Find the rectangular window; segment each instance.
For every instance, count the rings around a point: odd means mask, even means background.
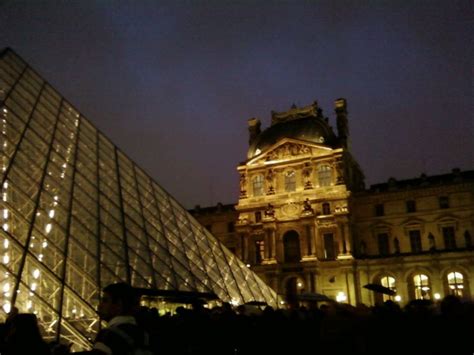
[[[323,203],[322,206],[322,213],[323,215],[327,215],[331,214],[330,208],[330,204],[328,203]]]
[[[439,197],[439,208],[441,209],[445,209],[449,208],[449,198],[446,196],[443,196]]]
[[[384,205],[382,204],[376,204],[375,207],[375,216],[384,216]]]
[[[388,234],[386,233],[382,233],[377,235],[378,243],[379,254],[383,256],[388,255],[389,253],[389,241]]]
[[[406,209],[407,213],[411,213],[416,212],[416,202],[413,200],[408,200],[410,201],[406,201]]]
[[[324,235],[324,248],[325,258],[328,259],[332,259],[332,260],[336,258],[335,251],[334,238],[332,233],[327,233],[325,234]]]
[[[233,233],[235,231],[235,227],[234,222],[228,222],[227,225],[227,232],[229,233]]]
[[[255,241],[256,260],[256,264],[261,264],[264,258],[264,241],[262,240],[257,240],[259,241]]]
[[[262,215],[260,211],[256,212],[255,213],[255,221],[256,223],[260,223],[262,218]]]
[[[420,231],[418,230],[412,230],[410,231],[409,232],[409,236],[410,240],[411,250],[413,253],[417,253],[422,251],[421,236]]]
[[[444,240],[445,249],[449,250],[456,249],[455,232],[454,227],[443,227],[442,230],[442,232]]]
[[[290,171],[288,171],[285,175],[285,191],[287,192],[291,192],[296,191],[296,174],[294,170]]]

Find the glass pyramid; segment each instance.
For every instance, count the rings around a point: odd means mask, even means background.
[[[75,344],[76,349],[87,348],[99,327],[96,309],[101,289],[108,284],[125,280],[136,287],[169,290],[213,292],[222,300],[236,304],[256,300],[278,307],[277,295],[180,206],[177,202],[99,131],[50,85],[9,48],[0,52],[0,96],[1,142],[0,169],[1,183],[0,216],[0,305],[6,314],[14,306],[21,312],[35,312],[49,338],[64,339]]]

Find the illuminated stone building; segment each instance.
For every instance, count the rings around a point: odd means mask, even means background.
[[[121,151],[71,104],[34,70],[10,49],[0,51],[0,187],[0,308],[7,313],[15,306],[22,312],[34,312],[45,330],[47,339],[63,339],[73,343],[75,349],[87,348],[100,326],[96,312],[101,289],[109,283],[124,281],[144,290],[185,291],[215,294],[220,300],[240,304],[251,301],[262,301],[275,306],[279,304],[276,293],[217,240],[150,177]]]
[[[337,134],[332,129],[317,103],[303,108],[292,107],[288,112],[279,113],[273,112],[271,126],[262,131],[259,120],[254,118],[248,121],[250,138],[247,160],[237,166],[240,177],[240,196],[234,210],[227,206],[227,211],[207,208],[195,216],[223,240],[273,288],[292,304],[305,294],[323,294],[334,299],[355,304],[359,302],[370,304],[392,297],[374,293],[362,286],[371,283],[380,284],[396,291],[396,299],[402,302],[417,298],[439,298],[451,293],[470,298],[474,291],[474,253],[471,240],[474,228],[474,171],[462,172],[456,169],[450,174],[399,181],[392,180],[365,188],[363,172],[351,153],[346,100],[338,99],[335,103]],[[222,220],[228,225],[235,220],[235,231],[222,233]],[[221,229],[214,227],[213,222],[221,225]]]

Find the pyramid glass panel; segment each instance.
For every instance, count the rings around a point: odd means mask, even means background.
[[[35,312],[49,339],[65,340],[74,344],[74,349],[87,348],[100,326],[96,311],[101,289],[109,283],[126,281],[139,288],[214,293],[223,301],[235,303],[262,301],[277,308],[279,301],[277,295],[204,228],[177,202],[119,149],[23,60],[10,49],[0,52],[0,249],[0,306],[6,314],[15,306],[21,312]]]

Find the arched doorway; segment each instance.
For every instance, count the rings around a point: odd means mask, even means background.
[[[283,237],[284,251],[284,258],[285,262],[299,262],[301,258],[300,249],[300,245],[299,236],[297,232],[292,230],[285,233]]]

